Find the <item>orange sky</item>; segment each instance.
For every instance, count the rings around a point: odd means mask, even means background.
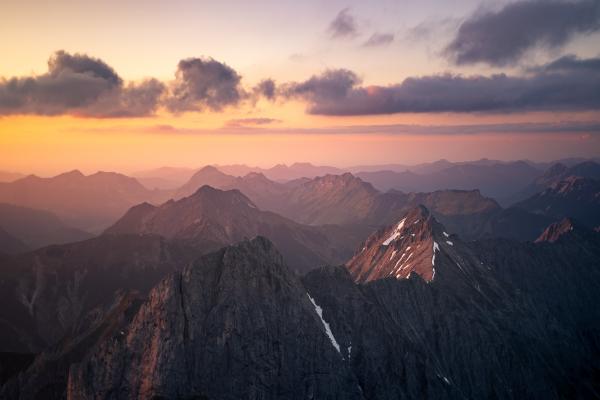
[[[423,115],[396,117],[302,117],[296,121],[292,116],[270,128],[258,128],[260,132],[230,133],[233,129],[227,128],[222,114],[212,115],[190,114],[177,117],[165,115],[153,118],[121,119],[93,119],[69,117],[16,116],[0,118],[0,147],[2,151],[0,169],[45,175],[50,175],[77,168],[89,173],[101,170],[132,172],[165,165],[195,167],[210,164],[244,163],[266,167],[279,163],[289,163],[300,161],[340,166],[363,164],[415,163],[440,159],[459,160],[483,158],[548,160],[572,156],[597,156],[600,145],[597,135],[581,134],[526,134],[512,133],[464,135],[457,134],[435,135],[393,134],[343,134],[345,125],[382,125],[392,123],[415,124],[489,124],[505,118],[488,116],[466,118],[462,115]],[[310,129],[318,127],[341,133],[294,134],[294,128]],[[513,115],[513,121],[538,119],[543,115]],[[269,115],[280,117],[287,114],[273,111]],[[580,119],[595,117],[590,113],[581,115]],[[174,126],[175,130],[159,127]],[[284,129],[289,129],[289,133],[280,133]],[[303,116],[302,108],[297,112]],[[560,116],[553,117],[560,121]]]
[[[408,77],[439,76],[448,73],[458,76],[505,74],[527,74],[528,66],[548,63],[562,55],[573,54],[580,58],[598,57],[600,32],[574,36],[566,45],[551,50],[534,48],[518,63],[500,66],[480,64],[455,65],[442,55],[445,44],[455,34],[461,22],[486,6],[478,0],[460,0],[450,3],[428,0],[406,4],[391,0],[363,1],[299,2],[289,0],[252,2],[225,0],[217,3],[180,0],[167,3],[110,0],[99,2],[57,0],[53,2],[7,0],[0,5],[0,36],[14,39],[0,41],[0,112],[4,79],[42,76],[48,72],[48,59],[57,49],[98,58],[111,67],[127,83],[153,76],[167,85],[174,80],[178,62],[189,57],[211,57],[233,68],[241,77],[241,86],[248,91],[262,79],[271,78],[280,83],[304,81],[329,69],[348,69],[355,72],[363,87],[397,85]],[[242,163],[267,167],[277,163],[305,161],[325,165],[348,166],[360,164],[415,163],[441,159],[462,160],[483,158],[549,160],[563,157],[600,155],[600,111],[472,113],[402,113],[366,116],[322,116],[307,113],[307,99],[247,100],[220,110],[171,113],[161,106],[156,115],[133,118],[81,118],[69,114],[52,116],[0,114],[0,170],[48,175],[75,168],[88,172],[111,170],[130,172],[166,165],[196,167],[210,163]],[[413,125],[425,127],[482,126],[512,124],[516,126],[497,134],[486,129],[464,135],[459,131],[430,133],[425,129],[389,128],[394,125]],[[520,131],[519,125],[587,123],[597,126],[586,131],[547,133]],[[356,30],[345,39],[333,38],[329,26],[342,9],[353,16]],[[363,45],[372,34],[386,33],[394,39],[386,46],[370,47]],[[251,119],[273,119],[268,125],[234,122]],[[496,10],[511,2],[503,0],[489,7]]]

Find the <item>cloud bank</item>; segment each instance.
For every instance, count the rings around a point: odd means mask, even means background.
[[[532,0],[510,3],[497,12],[479,12],[469,18],[461,24],[455,37],[445,49],[446,55],[457,64],[485,63],[497,66],[505,66],[518,61],[529,50],[536,47],[547,48],[558,48],[564,45],[576,34],[588,34],[600,30],[600,0],[569,1],[545,0]]]
[[[359,77],[353,72],[346,70],[330,70],[302,82],[287,85],[282,95],[304,99],[308,104],[307,111],[312,114],[341,116],[403,113],[468,112],[502,112],[544,110],[591,110],[600,108],[600,59],[578,59],[573,56],[567,56],[537,68],[522,76],[499,74],[488,76],[467,76],[447,74],[408,78],[397,84],[386,86],[362,86]]]
[[[131,117],[151,115],[157,109],[164,86],[161,82],[152,79],[136,84],[124,84],[123,81],[113,69],[101,60],[80,54],[69,54],[63,51],[57,51],[48,62],[48,72],[42,75],[31,77],[0,79],[0,115],[17,114],[30,114],[51,115],[70,114],[89,117]]]
[[[275,83],[272,79],[264,79],[254,87],[244,88],[241,75],[228,65],[210,58],[189,58],[179,62],[174,81],[161,82],[155,79],[127,83],[107,64],[101,60],[81,54],[69,54],[59,50],[50,59],[47,72],[41,75],[0,80],[0,115],[23,114],[52,115],[70,115],[101,118],[142,117],[154,115],[159,108],[173,113],[210,111],[219,112],[228,107],[252,106],[260,98],[274,101],[301,100],[307,104],[307,113],[336,116],[447,112],[472,113],[482,112],[491,113],[528,111],[587,111],[600,109],[600,58],[580,59],[572,55],[562,57],[546,64],[528,68],[518,75],[503,74],[466,76],[455,74],[446,74],[410,77],[401,82],[384,86],[365,85],[356,73],[347,69],[332,69],[298,82]]]

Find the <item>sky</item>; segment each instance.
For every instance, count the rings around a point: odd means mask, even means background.
[[[600,156],[600,0],[457,1],[218,1],[6,1],[0,3],[0,109],[0,170],[46,175],[77,168],[87,172],[110,170],[129,172],[167,165],[194,167],[210,164],[243,163],[262,166],[302,161],[335,166],[426,162],[442,158],[459,161],[483,158],[547,160],[578,156]]]

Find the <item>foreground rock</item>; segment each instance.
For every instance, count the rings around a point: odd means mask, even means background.
[[[28,370],[5,385],[3,395],[22,400],[35,398],[58,399],[399,399],[537,399],[594,398],[600,390],[600,293],[600,235],[594,231],[573,229],[563,233],[558,240],[527,244],[502,239],[467,243],[452,235],[440,249],[423,250],[422,262],[407,276],[381,273],[381,280],[370,274],[351,274],[343,267],[325,267],[311,271],[301,279],[283,264],[282,257],[268,240],[258,237],[207,255],[161,281],[144,301],[117,301],[115,306],[82,323],[55,348],[40,355]],[[373,249],[386,247],[376,263],[389,257],[390,246],[409,246],[400,237],[407,233],[422,241],[436,241],[445,237],[443,228],[421,206],[405,216],[404,226],[373,236]]]
[[[68,393],[70,399],[194,398],[219,399],[252,398],[256,399],[361,398],[357,382],[334,343],[326,333],[326,328],[309,296],[297,277],[283,265],[282,258],[267,239],[258,238],[216,252],[200,259],[191,267],[164,280],[153,290],[121,338],[107,341],[87,360],[71,370]]]

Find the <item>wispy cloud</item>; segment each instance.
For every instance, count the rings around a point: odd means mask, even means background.
[[[356,36],[358,33],[358,25],[355,18],[351,13],[349,8],[345,8],[339,12],[329,25],[328,30],[329,33],[332,38],[348,38]]]
[[[576,135],[588,137],[595,136],[600,136],[600,120],[584,122],[578,121],[514,123],[454,125],[423,125],[405,124],[361,125],[345,125],[326,127],[305,128],[283,127],[273,127],[269,125],[279,121],[275,120],[269,122],[245,125],[246,124],[227,124],[223,127],[215,129],[179,127],[168,125],[151,125],[144,127],[135,127],[117,126],[86,129],[95,133],[119,134],[125,131],[133,133],[146,134],[189,135],[327,135],[399,135],[438,136],[499,134],[538,135]],[[74,130],[81,131],[80,126]]]
[[[241,127],[248,126],[267,125],[275,123],[281,122],[281,120],[272,118],[261,118],[250,118],[232,119],[226,122],[226,127]]]
[[[391,44],[394,40],[394,34],[390,33],[374,33],[362,46],[369,47],[374,47],[385,46]]]

